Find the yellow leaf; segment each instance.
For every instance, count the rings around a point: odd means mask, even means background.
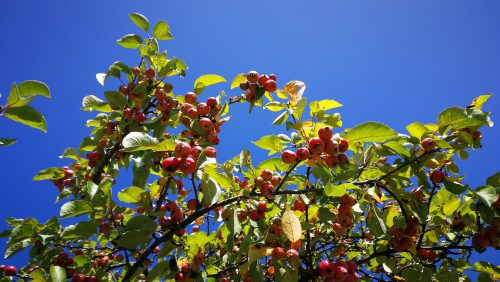
[[[304,92],[306,88],[306,86],[304,82],[296,80],[294,80],[287,83],[284,88],[283,91],[285,93],[290,97],[292,106],[295,106],[300,99],[301,99]]]
[[[248,256],[248,263],[249,265],[261,258],[268,255],[271,255],[272,251],[272,248],[268,248],[265,246],[258,244],[254,245],[252,245],[249,247]]]
[[[282,229],[287,238],[293,243],[299,240],[301,236],[302,232],[301,224],[300,223],[299,218],[295,215],[293,211],[289,209],[287,209],[284,213],[281,219],[281,221]]]

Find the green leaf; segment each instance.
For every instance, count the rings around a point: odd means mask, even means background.
[[[146,233],[153,233],[158,225],[157,223],[148,216],[144,215],[138,215],[134,217],[133,217],[126,223],[125,228],[130,231],[133,230],[137,230],[142,231]]]
[[[253,144],[263,149],[269,150],[270,152],[269,154],[271,155],[277,152],[281,152],[283,148],[283,146],[280,139],[275,135],[268,135],[263,137],[257,141],[252,141]]]
[[[328,100],[317,101],[313,101],[309,104],[311,117],[317,114],[318,112],[322,111],[326,111],[333,108],[342,107],[343,105],[336,101],[327,99]]]
[[[90,111],[95,110],[103,112],[111,112],[112,110],[110,106],[104,101],[93,95],[87,95],[89,96],[85,96],[82,102],[82,109],[86,111]]]
[[[264,107],[269,110],[275,112],[282,110],[286,108],[286,104],[280,102],[275,101],[267,103]]]
[[[33,181],[47,180],[50,179],[58,179],[62,177],[63,177],[64,173],[63,169],[55,167],[51,167],[40,171],[34,176]]]
[[[445,186],[446,189],[450,192],[457,195],[462,193],[467,190],[467,187],[464,185],[458,182],[453,182],[446,179],[443,182]]]
[[[44,83],[40,81],[34,80],[28,80],[20,83],[17,87],[18,87],[19,95],[22,97],[26,97],[34,95],[42,96],[44,97],[51,98],[50,92],[48,86]]]
[[[258,164],[256,170],[259,172],[265,169],[282,171],[286,171],[289,167],[289,165],[283,162],[282,158],[280,157],[278,158],[270,158],[265,160]]]
[[[18,141],[16,139],[8,138],[0,138],[0,146],[8,146],[12,145]]]
[[[475,118],[469,117],[466,112],[463,108],[455,107],[451,107],[441,112],[438,117],[438,124],[440,128],[443,128],[450,125],[455,129],[462,129],[460,128],[479,126],[485,124],[482,120]]]
[[[288,118],[288,111],[285,111],[279,115],[273,122],[272,124],[275,125],[280,125],[284,123],[285,123]]]
[[[153,150],[154,151],[172,151],[175,149],[176,143],[174,139],[172,138],[170,139],[166,139],[161,142],[154,147]]]
[[[42,268],[38,268],[29,274],[29,277],[33,278],[33,281],[36,282],[45,282],[47,281],[46,276],[45,270]]]
[[[50,270],[51,281],[54,282],[65,282],[67,281],[66,277],[66,270],[62,267],[54,265],[51,265]]]
[[[39,81],[33,80],[27,80],[17,85],[13,82],[8,99],[7,104],[8,107],[20,107],[25,105],[32,101],[35,96],[43,96],[49,98],[51,98],[50,92],[48,86],[44,83]]]
[[[474,99],[472,105],[474,109],[482,110],[482,108],[485,102],[492,96],[494,95],[490,94],[484,94],[486,95],[482,95]]]
[[[382,217],[382,213],[378,207],[374,205],[372,205],[369,215],[367,220],[368,226],[374,235],[378,237],[385,236],[387,232],[387,228],[384,221]]]
[[[129,14],[130,19],[139,27],[143,30],[143,31],[148,32],[149,28],[149,22],[147,18],[143,15],[138,13],[133,13]]]
[[[203,200],[204,202],[208,202],[209,204],[213,204],[217,202],[221,194],[221,189],[219,185],[215,180],[210,177],[208,177],[205,183],[206,186],[203,191]]]
[[[35,109],[29,106],[23,106],[21,107],[7,108],[4,113],[4,116],[8,117],[8,118],[21,123],[40,130],[47,132],[46,126],[46,122],[42,114]]]
[[[137,246],[147,241],[147,240],[151,240],[150,234],[148,234],[142,231],[136,230],[131,230],[133,231],[128,231],[123,234],[117,242],[120,247],[123,247],[129,249],[133,249],[137,248]]]
[[[236,75],[231,84],[230,89],[232,89],[236,88],[240,86],[240,83],[247,81],[246,76],[245,74],[241,73],[237,75]]]
[[[298,120],[301,120],[301,117],[304,110],[307,104],[307,99],[304,97],[299,100],[295,109],[293,112],[293,116]]]
[[[138,187],[131,187],[124,189],[118,193],[118,199],[123,202],[128,203],[134,203],[134,204],[139,202],[146,196],[147,192],[147,191],[142,189]]]
[[[126,135],[122,142],[123,148],[124,146],[125,151],[129,152],[146,150],[153,149],[157,146],[158,142],[158,140],[152,137],[148,134],[143,132],[130,132],[130,133]]]
[[[169,262],[164,260],[163,261],[159,261],[151,270],[148,274],[146,282],[160,281],[159,278],[164,278],[167,273],[169,273]]]
[[[404,157],[410,157],[411,153],[410,150],[400,143],[396,141],[390,141],[385,143],[381,145],[387,148],[395,153]]]
[[[326,196],[335,197],[339,197],[347,193],[347,189],[357,189],[357,186],[353,184],[349,183],[339,184],[341,185],[335,185],[329,182],[324,188],[324,192]]]
[[[418,122],[414,122],[407,126],[406,127],[406,128],[410,135],[415,137],[419,139],[419,140],[421,139],[423,134],[427,132],[428,130],[422,123]]]
[[[136,34],[128,34],[117,40],[117,42],[118,44],[126,48],[135,49],[141,46],[142,44],[142,37]]]
[[[66,203],[62,206],[60,212],[60,217],[65,218],[82,215],[91,212],[93,209],[91,203],[87,201],[83,200],[74,200],[76,201],[71,201]]]
[[[384,124],[376,122],[367,122],[356,126],[347,132],[344,138],[350,143],[349,147],[353,149],[356,143],[375,142],[380,142],[398,136],[397,132],[391,128]]]
[[[443,211],[445,215],[449,216],[453,214],[460,204],[460,198],[459,198],[455,196],[455,197],[448,201],[443,205]]]
[[[153,30],[153,36],[158,39],[161,40],[169,40],[174,38],[170,32],[170,29],[168,25],[165,21],[159,21],[155,26]]]
[[[203,75],[197,78],[195,82],[194,83],[194,91],[197,95],[201,94],[206,87],[211,85],[223,82],[226,82],[225,78],[221,76],[214,74],[206,74],[208,75]]]
[[[75,225],[72,225],[65,227],[63,232],[61,236],[65,239],[85,239],[95,234],[100,223],[96,220],[90,220],[88,221],[83,221],[79,222]]]
[[[232,180],[228,178],[225,174],[221,173],[214,164],[213,164],[203,167],[203,172],[213,179],[223,188],[227,188],[231,187]]]
[[[104,92],[104,95],[108,101],[110,107],[114,110],[120,110],[124,109],[127,104],[127,100],[123,94],[117,91],[108,91]]]
[[[480,186],[482,187],[478,187],[475,191],[475,193],[481,202],[487,206],[490,207],[497,201],[498,197],[494,187],[490,186]]]

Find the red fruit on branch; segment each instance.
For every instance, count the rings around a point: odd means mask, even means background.
[[[289,150],[285,150],[287,151],[282,152],[282,158],[283,162],[287,164],[291,164],[291,163],[295,162],[296,158],[296,156],[295,152]]]
[[[436,145],[436,143],[434,139],[432,138],[426,138],[422,140],[421,145],[424,150],[424,151],[429,152],[435,149]]]
[[[438,184],[443,182],[445,178],[445,174],[442,171],[438,170],[434,170],[430,175],[429,177],[431,181],[435,184]]]
[[[257,82],[257,81],[259,78],[259,74],[255,71],[250,71],[246,74],[246,78],[249,82],[253,83]]]
[[[174,172],[178,169],[180,165],[180,161],[177,158],[173,157],[169,157],[165,159],[164,159],[162,163],[162,167],[163,171],[168,172]]]
[[[325,148],[325,144],[324,143],[319,137],[315,137],[315,138],[310,139],[308,145],[309,151],[314,154],[318,154],[318,155],[324,152]]]

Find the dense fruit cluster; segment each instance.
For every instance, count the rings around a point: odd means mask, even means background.
[[[264,74],[259,75],[259,73],[255,71],[249,71],[246,75],[246,81],[240,83],[240,89],[246,91],[244,95],[247,102],[254,103],[259,98],[257,92],[263,92],[263,90],[268,92],[272,92],[276,91],[277,87],[276,79],[277,79],[275,74],[268,75]]]
[[[329,260],[324,260],[319,263],[318,270],[319,274],[325,279],[322,281],[329,282],[337,282],[341,281],[350,282],[354,282],[358,281],[362,277],[357,273],[358,269],[357,264],[352,261],[339,261],[333,262]]]
[[[407,225],[405,229],[394,226],[392,228],[392,232],[393,236],[389,242],[389,244],[399,252],[403,252],[408,250],[415,246],[415,241],[418,234],[419,222],[418,218],[414,216],[411,216],[406,219]]]
[[[340,204],[338,208],[338,211],[335,223],[333,223],[332,228],[336,235],[340,237],[344,234],[347,229],[353,227],[353,211],[352,206],[354,206],[357,202],[356,198],[352,195],[345,194],[337,199]]]
[[[309,139],[307,148],[303,147],[298,149],[295,153],[289,149],[282,152],[282,158],[283,162],[290,164],[296,161],[307,161],[307,166],[313,166],[316,164],[325,164],[330,168],[334,168],[340,165],[342,167],[349,163],[349,158],[345,153],[349,146],[348,141],[340,137],[334,138],[332,127],[326,126],[318,129],[318,137],[316,137]]]
[[[487,247],[498,248],[500,247],[500,222],[496,221],[496,225],[492,225],[484,228],[479,232],[475,234],[472,238],[472,243],[475,248],[479,250],[484,251]]]

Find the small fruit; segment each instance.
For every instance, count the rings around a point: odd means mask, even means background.
[[[267,209],[267,202],[265,201],[261,201],[260,203],[259,201],[258,207],[258,211],[263,212],[265,212]]]
[[[74,282],[85,282],[86,280],[85,276],[82,274],[74,274],[72,277],[71,281]]]
[[[268,76],[264,74],[265,75],[260,75],[258,79],[258,84],[262,86],[265,86],[265,84],[269,79],[269,77]]]
[[[323,127],[318,130],[318,137],[324,141],[325,142],[329,140],[333,137],[333,131],[331,127],[327,126]]]
[[[174,151],[176,156],[179,157],[186,157],[191,153],[191,149],[190,145],[185,142],[179,142],[175,147]]]
[[[261,173],[260,175],[264,181],[269,181],[271,180],[273,175],[272,171],[268,170],[269,169],[264,169]]]
[[[334,277],[335,275],[336,268],[335,264],[328,260],[325,260],[321,261],[318,267],[318,270],[321,276],[326,278],[329,277]]]
[[[287,164],[291,164],[291,163],[295,162],[296,158],[296,153],[290,150],[285,150],[287,151],[282,152],[282,158],[283,162]]]
[[[197,95],[195,93],[191,92],[187,92],[185,95],[185,102],[188,103],[193,104],[195,103],[197,99]]]
[[[426,138],[421,141],[421,145],[424,150],[424,151],[429,152],[433,150],[436,146],[436,143],[434,139],[432,138]]]
[[[183,158],[180,162],[179,169],[185,174],[191,174],[195,172],[196,168],[196,161],[195,161],[190,157],[185,157],[187,158]]]
[[[297,264],[299,261],[299,254],[297,250],[293,249],[289,249],[286,253],[286,255],[287,259],[290,264]]]
[[[196,210],[197,206],[197,202],[196,199],[190,199],[189,201],[188,199],[187,206],[189,210]]]
[[[214,108],[218,106],[218,102],[216,98],[214,97],[209,97],[208,99],[207,97],[206,103],[210,108]]]
[[[269,77],[269,79],[276,81],[277,79],[276,75],[274,74],[270,74]]]
[[[295,153],[298,160],[303,161],[307,160],[309,157],[310,153],[308,149],[304,147],[297,149],[296,153]]]
[[[325,148],[324,142],[318,137],[316,137],[309,140],[309,142],[308,147],[310,152],[314,154],[318,154],[318,155],[324,152]]]
[[[257,82],[259,78],[259,74],[255,71],[249,71],[246,76],[247,80],[252,83],[253,83]]]
[[[173,157],[169,157],[165,159],[164,159],[162,163],[162,167],[165,172],[174,172],[179,168],[180,162],[177,158]]]
[[[338,265],[338,263],[336,263],[334,278],[338,281],[342,281],[346,279],[348,275],[348,269],[343,265]]]
[[[130,108],[125,108],[123,114],[124,118],[127,118],[128,119],[132,117],[133,115],[133,110]]]
[[[277,87],[277,85],[276,81],[269,79],[264,83],[264,86],[265,90],[269,92],[273,92],[276,91]]]
[[[273,259],[278,260],[284,258],[285,256],[286,255],[284,250],[280,247],[274,247],[271,254],[273,258]]]
[[[208,115],[209,111],[210,113],[210,107],[205,103],[203,102],[198,104],[196,110],[197,108],[197,113],[200,115],[205,116],[203,115]]]
[[[429,177],[431,181],[435,184],[441,183],[443,182],[445,178],[445,174],[441,171],[440,170],[436,170],[432,172]]]
[[[340,138],[338,142],[339,144],[338,150],[341,154],[342,153],[346,152],[349,146],[349,145],[348,141],[342,138]]]
[[[214,126],[212,122],[209,118],[201,118],[199,122],[199,124],[200,128],[204,131],[208,131],[212,129]]]
[[[213,147],[207,147],[206,150],[206,156],[211,158],[215,158],[217,155],[217,150]]]
[[[150,79],[154,79],[154,78],[156,74],[155,70],[151,68],[150,68],[146,70],[145,73],[146,78]]]

